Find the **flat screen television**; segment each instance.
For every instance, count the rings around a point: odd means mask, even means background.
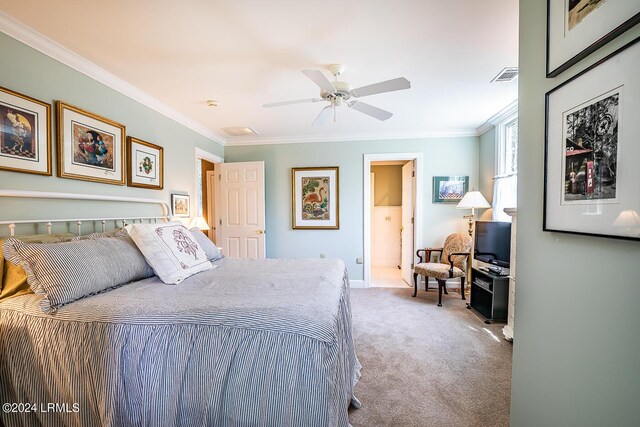
[[[507,222],[476,221],[475,226],[475,236],[474,259],[501,267],[509,268],[510,260],[511,223]]]

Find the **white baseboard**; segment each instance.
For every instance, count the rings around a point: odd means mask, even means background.
[[[350,280],[350,288],[364,288],[364,280]]]

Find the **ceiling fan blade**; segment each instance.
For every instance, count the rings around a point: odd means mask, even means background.
[[[320,127],[324,126],[324,125],[331,116],[331,109],[334,107],[331,105],[324,107],[314,121],[312,125],[312,127]]]
[[[330,93],[335,92],[335,88],[329,80],[324,73],[318,70],[303,70],[302,72],[324,91]]]
[[[411,86],[410,82],[404,77],[393,79],[369,85],[358,88],[351,90],[351,94],[356,97],[362,97],[382,93],[400,90],[409,89]]]
[[[310,99],[303,99],[287,101],[273,103],[265,104],[262,106],[266,108],[276,107],[295,104],[313,102],[318,102],[323,100],[319,98],[312,98]]]
[[[386,120],[392,117],[393,113],[387,111],[363,102],[355,101],[351,103],[350,102],[349,106],[354,109],[382,121]]]

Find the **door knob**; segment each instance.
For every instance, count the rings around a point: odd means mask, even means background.
[[[265,231],[263,230],[256,230],[255,232],[258,234],[265,234]]]

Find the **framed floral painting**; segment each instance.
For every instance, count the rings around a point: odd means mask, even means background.
[[[127,137],[128,167],[127,166],[128,182],[128,186],[159,190],[163,189],[164,162],[163,155],[163,148],[157,145],[132,137]]]
[[[339,172],[338,167],[307,167],[305,168],[292,168],[292,225],[294,229],[339,229]]]

